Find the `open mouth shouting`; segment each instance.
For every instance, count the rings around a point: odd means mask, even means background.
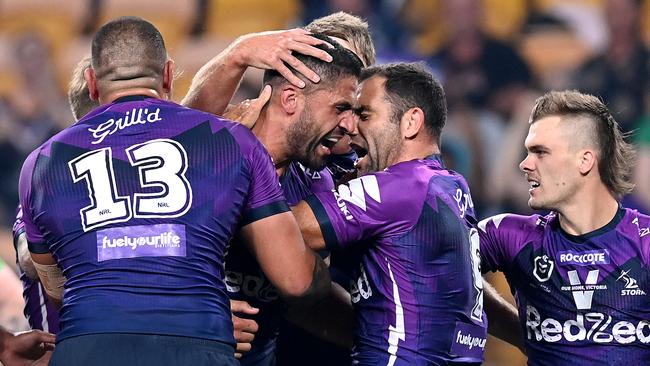
[[[363,170],[366,166],[368,162],[369,158],[367,157],[368,151],[364,143],[361,138],[354,136],[351,141],[350,145],[357,155],[358,158],[355,163],[355,167],[358,169]]]
[[[536,189],[540,187],[540,184],[538,180],[533,178],[527,177],[527,181],[528,181],[530,187],[529,189],[529,193],[531,193]]]

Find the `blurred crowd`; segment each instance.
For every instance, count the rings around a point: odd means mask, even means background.
[[[380,62],[423,60],[444,84],[449,104],[449,117],[443,140],[443,154],[447,164],[468,178],[479,217],[501,212],[528,213],[527,198],[528,185],[517,167],[524,155],[523,141],[527,131],[528,116],[534,99],[548,89],[575,89],[601,96],[639,150],[639,161],[635,170],[636,191],[624,200],[624,204],[650,213],[650,0],[213,0],[1,0],[0,5],[0,224],[0,257],[12,258],[9,232],[18,200],[17,185],[19,170],[26,155],[46,139],[73,121],[65,95],[73,66],[89,52],[90,35],[104,22],[121,15],[138,15],[154,23],[162,31],[172,58],[183,72],[177,79],[174,97],[181,99],[199,67],[239,36],[247,33],[299,27],[318,17],[340,10],[361,16],[369,22]],[[250,71],[235,98],[239,99],[255,97],[261,86],[261,73]]]
[[[242,34],[301,26],[318,17],[340,10],[361,16],[368,20],[377,49],[379,62],[423,60],[443,82],[447,92],[450,114],[443,147],[447,164],[465,175],[470,182],[481,217],[497,212],[509,211],[525,213],[529,210],[526,204],[527,187],[516,166],[523,155],[522,143],[531,102],[544,90],[574,88],[602,97],[640,150],[640,161],[636,172],[637,190],[625,203],[648,212],[650,200],[650,61],[647,47],[650,35],[650,1],[620,0],[517,0],[507,1],[483,0],[200,0],[179,2],[174,0],[5,0],[0,2],[0,151],[3,157],[0,161],[0,221],[6,229],[12,220],[17,199],[17,176],[24,157],[48,137],[73,121],[64,95],[72,69],[78,60],[89,53],[89,36],[105,21],[120,15],[139,15],[151,21],[163,32],[172,57],[183,72],[177,80],[175,95],[178,100],[184,95],[194,74],[202,64]],[[261,74],[253,71],[247,75],[236,98],[254,97],[259,90]]]

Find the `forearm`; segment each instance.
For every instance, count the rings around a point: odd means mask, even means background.
[[[524,345],[523,338],[519,322],[519,318],[516,307],[509,303],[499,295],[494,287],[485,280],[483,281],[484,291],[484,307],[488,320],[488,333],[518,348],[524,353]]]
[[[327,297],[313,307],[309,308],[299,307],[290,307],[287,314],[287,319],[315,336],[321,339],[345,348],[351,348],[353,340],[354,320],[354,316],[350,296],[342,287],[332,282],[332,287]]]
[[[237,89],[247,67],[242,61],[237,49],[238,40],[232,44],[202,67],[193,78],[189,91],[185,97],[181,102],[182,105],[214,114],[219,115],[223,114],[229,102]]]

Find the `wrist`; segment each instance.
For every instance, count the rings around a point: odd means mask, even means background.
[[[246,53],[246,48],[244,43],[248,37],[245,35],[237,38],[228,48],[225,59],[225,63],[230,66],[235,67],[239,69],[244,70],[248,67],[248,61]]]

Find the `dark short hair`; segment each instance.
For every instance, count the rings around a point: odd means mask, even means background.
[[[332,62],[326,62],[312,56],[304,55],[296,52],[292,55],[302,62],[309,68],[320,76],[320,82],[316,84],[307,79],[299,73],[293,72],[304,81],[307,89],[327,87],[336,82],[341,78],[345,76],[353,76],[359,78],[363,65],[359,57],[349,50],[343,47],[338,43],[326,35],[316,33],[311,36],[329,42],[334,48],[330,48],[324,44],[313,46],[329,53],[332,57]],[[264,74],[264,84],[278,82],[284,83],[288,82],[280,73],[275,70],[267,70]],[[291,65],[286,66],[291,69]]]
[[[109,22],[101,27],[94,36],[92,43],[92,66],[96,71],[101,70],[106,73],[113,71],[111,66],[138,66],[149,71],[156,71],[161,74],[167,58],[167,54],[163,38],[154,25],[139,17],[122,17]],[[125,74],[124,78],[133,77]]]
[[[362,72],[361,81],[377,76],[385,78],[385,89],[388,100],[391,106],[393,120],[399,121],[406,111],[417,106],[424,112],[425,128],[438,144],[447,118],[447,106],[445,94],[442,86],[425,67],[423,63],[393,63],[369,67]]]
[[[631,181],[632,169],[635,165],[636,152],[633,146],[625,141],[626,136],[622,133],[619,125],[603,102],[593,95],[581,93],[575,90],[566,90],[564,91],[552,91],[543,95],[536,100],[529,120],[531,124],[547,116],[557,116],[562,117],[563,122],[569,122],[577,118],[585,118],[592,122],[595,130],[593,135],[595,145],[598,150],[598,166],[601,180],[612,194],[618,199],[633,190],[634,185]]]

